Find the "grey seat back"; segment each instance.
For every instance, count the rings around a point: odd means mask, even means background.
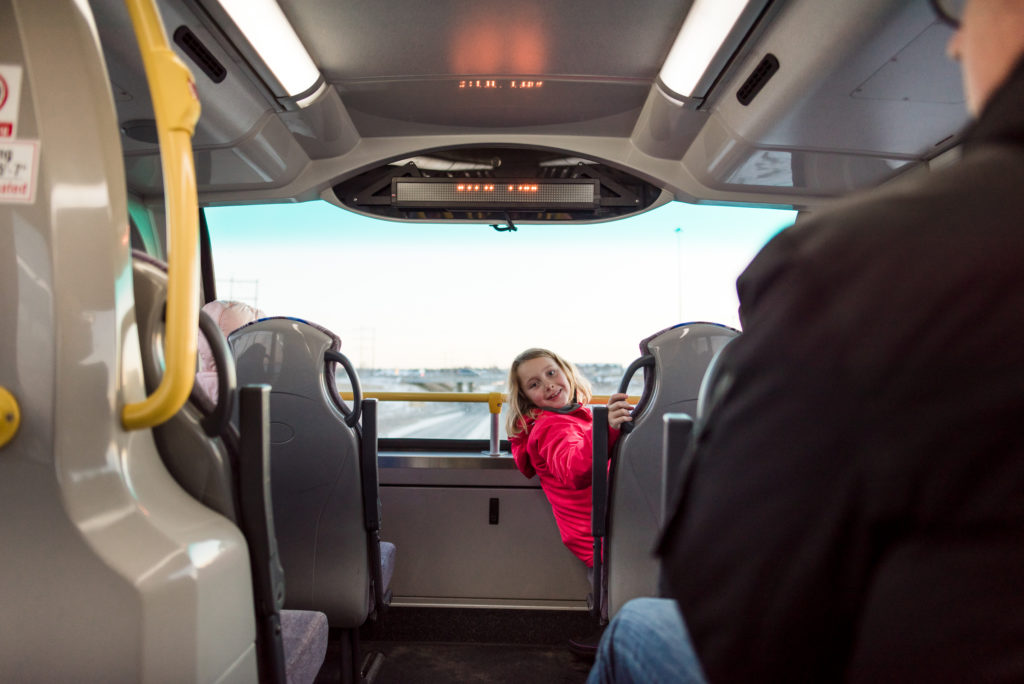
[[[734,329],[714,323],[686,323],[658,332],[639,343],[642,355],[631,367],[632,371],[643,367],[645,383],[641,398],[634,411],[632,424],[621,436],[614,449],[610,474],[605,559],[607,570],[609,616],[614,615],[625,602],[638,596],[658,596],[659,564],[652,552],[664,517],[665,480],[662,455],[665,413],[694,414],[701,384],[708,366],[720,349],[739,333]],[[627,386],[632,373],[628,372],[621,386]]]
[[[366,620],[370,602],[370,563],[364,514],[359,435],[348,423],[334,380],[334,363],[325,360],[325,353],[340,349],[340,340],[327,330],[296,318],[266,318],[243,327],[229,336],[240,384],[261,383],[270,384],[271,487],[278,546],[287,584],[286,607],[319,610],[327,614],[331,627],[356,628]]]
[[[194,387],[190,399],[171,419],[153,429],[154,438],[165,466],[182,488],[203,504],[237,523],[238,519],[237,501],[233,491],[233,475],[230,457],[224,441],[213,431],[204,426],[204,418],[214,411],[215,407],[206,395]],[[154,392],[163,375],[163,336],[167,281],[166,265],[139,252],[133,252],[133,276],[143,371],[147,392]],[[234,369],[223,369],[233,374]]]

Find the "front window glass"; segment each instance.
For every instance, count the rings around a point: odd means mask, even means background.
[[[396,223],[364,217],[321,202],[207,208],[219,298],[241,300],[261,308],[266,315],[297,316],[334,331],[342,340],[342,351],[357,367],[364,392],[504,392],[508,365],[526,347],[548,347],[578,364],[601,395],[614,391],[624,369],[639,353],[639,341],[680,321],[710,321],[739,328],[735,279],[765,242],[795,219],[795,211],[689,205],[675,202],[624,220],[588,225],[518,225],[518,232],[498,232],[485,225]],[[490,420],[486,403],[382,402],[379,429],[382,437],[487,438]]]

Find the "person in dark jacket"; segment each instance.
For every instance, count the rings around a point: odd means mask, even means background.
[[[668,584],[686,622],[674,643],[687,651],[686,628],[709,682],[1024,682],[1024,258],[1024,0],[968,0],[947,52],[962,64],[968,108],[978,118],[965,135],[961,162],[922,179],[908,179],[841,203],[777,235],[737,280],[744,333],[724,350],[711,389],[710,411],[698,419],[687,475],[660,547]],[[618,646],[636,651],[636,642],[615,643],[612,620],[591,681],[606,681]]]

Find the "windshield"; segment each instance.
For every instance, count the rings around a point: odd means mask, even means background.
[[[708,321],[739,328],[735,279],[765,242],[796,219],[794,211],[693,205],[673,202],[640,215],[608,223],[584,225],[519,225],[517,232],[498,232],[486,225],[397,223],[364,217],[321,202],[207,208],[219,299],[245,301],[269,315],[297,316],[334,331],[342,340],[342,350],[358,369],[364,391],[503,391],[508,367],[515,355],[529,347],[548,347],[578,364],[601,395],[614,391],[625,367],[639,355],[639,341],[679,322]],[[487,404],[440,404],[427,409],[404,403],[381,405],[381,435],[460,438],[487,437]],[[438,417],[457,412],[474,418],[448,421]],[[412,411],[418,418],[399,421],[396,414]]]

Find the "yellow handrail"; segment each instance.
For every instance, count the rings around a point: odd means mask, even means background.
[[[371,391],[362,393],[364,398],[373,398],[383,401],[438,402],[477,403],[488,403],[490,414],[497,414],[501,412],[502,404],[508,400],[507,395],[498,392],[482,393],[448,392],[400,392]],[[594,395],[591,400],[591,404],[602,404],[608,402],[608,395]],[[354,398],[352,392],[341,392],[341,397],[350,401]],[[639,401],[639,396],[630,395],[627,400],[634,405]]]
[[[190,394],[195,376],[199,299],[198,235],[198,207],[194,163],[190,141],[201,111],[192,74],[170,48],[154,0],[125,0],[134,26],[151,92],[161,152],[168,237],[168,286],[165,341],[165,372],[155,392],[141,402],[125,404],[122,414],[123,427],[128,430],[152,427],[166,421],[180,409]]]

